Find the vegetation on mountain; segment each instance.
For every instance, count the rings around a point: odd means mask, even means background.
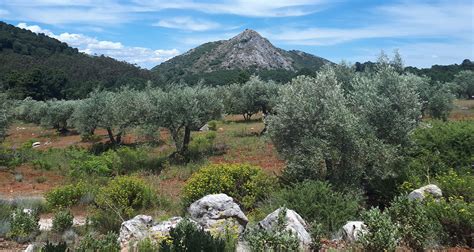
[[[148,70],[144,70],[125,62],[121,62],[106,56],[92,56],[81,53],[75,48],[70,47],[65,43],[42,34],[37,34],[25,29],[22,29],[0,21],[0,89],[14,99],[23,99],[27,97],[31,97],[36,100],[82,98],[95,89],[99,88],[112,90],[125,85],[132,86],[136,88],[145,86],[152,77]]]

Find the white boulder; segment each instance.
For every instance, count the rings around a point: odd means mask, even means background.
[[[352,243],[358,240],[362,234],[367,233],[366,226],[363,221],[349,221],[343,226],[342,230],[343,238],[346,242]]]
[[[42,144],[39,142],[34,142],[33,144],[32,142],[32,147],[35,148],[40,146]]]
[[[426,196],[430,195],[432,197],[436,199],[438,199],[442,197],[442,193],[441,189],[437,186],[433,184],[429,184],[429,185],[424,186],[412,191],[408,196],[409,199],[412,200],[424,200]]]
[[[247,218],[238,205],[234,202],[232,198],[225,194],[213,194],[211,195],[207,195],[191,204],[191,206],[187,209],[191,219],[197,222],[204,230],[214,232],[214,231],[219,232],[225,230],[226,227],[237,227],[239,234],[243,232],[248,222]]]
[[[151,216],[143,215],[136,215],[133,219],[123,222],[120,229],[119,240],[122,248],[127,247],[130,241],[135,240],[140,240],[145,238],[149,236],[150,232],[150,228],[153,224],[153,220]]]
[[[209,131],[209,126],[206,122],[206,124],[200,128],[200,131]]]
[[[307,230],[308,226],[304,220],[299,214],[292,210],[286,208],[285,224],[286,222],[286,230],[288,230],[295,234],[299,240],[302,247],[307,247],[311,245],[312,241],[311,236]],[[279,213],[285,208],[279,208],[267,216],[261,221],[259,222],[259,226],[264,229],[267,230],[273,229],[278,223],[278,219]]]

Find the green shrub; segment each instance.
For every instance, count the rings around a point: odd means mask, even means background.
[[[389,215],[377,208],[372,208],[362,214],[362,218],[367,228],[367,233],[362,234],[358,242],[363,246],[365,250],[370,251],[394,251],[396,246],[399,239],[399,235],[397,227],[395,223],[393,223]]]
[[[48,206],[52,208],[67,208],[77,204],[86,192],[85,188],[83,183],[79,183],[75,185],[72,184],[58,187],[57,187],[48,192],[45,196]]]
[[[435,178],[436,183],[439,185],[442,191],[445,198],[456,197],[461,197],[467,202],[474,202],[474,177],[472,174],[468,173],[460,175],[453,170],[451,170],[448,172],[440,175]]]
[[[215,120],[211,120],[213,121],[209,121],[208,124],[209,130],[214,131],[218,130],[217,129],[217,123],[219,123]]]
[[[396,197],[388,209],[388,212],[391,217],[392,221],[398,225],[402,243],[407,246],[418,251],[422,250],[435,236],[433,223],[430,219],[423,204],[415,200],[410,200],[406,197]]]
[[[186,219],[179,222],[175,229],[170,229],[169,238],[162,241],[160,245],[160,251],[165,252],[192,251],[226,251],[226,244],[224,240],[219,238],[214,238],[209,232],[205,231],[198,227],[192,222]]]
[[[7,236],[18,241],[16,242],[22,243],[33,240],[35,236],[39,233],[39,226],[38,222],[39,220],[39,216],[36,212],[30,213],[32,214],[26,212],[21,209],[16,209],[18,210],[14,211],[10,218],[10,231]]]
[[[206,156],[209,155],[213,154],[214,148],[214,140],[216,136],[216,132],[209,132],[205,134],[201,134],[193,137],[191,143],[190,141],[188,149],[189,153],[189,157],[193,160],[197,160]]]
[[[195,201],[209,194],[224,193],[232,197],[245,208],[248,209],[255,207],[256,202],[262,200],[273,190],[275,183],[275,179],[265,174],[261,168],[244,164],[214,164],[202,168],[189,179],[183,189],[183,200],[186,206]]]
[[[474,162],[474,133],[474,121],[468,121],[444,122],[436,121],[430,121],[429,125],[417,128],[414,132],[411,137],[415,144],[413,156],[417,159],[422,159],[420,161],[428,164],[430,162],[438,165],[435,166],[431,165],[431,175],[433,176],[447,171],[446,169],[450,167],[457,169],[464,167],[470,167]]]
[[[47,241],[45,245],[41,248],[41,252],[54,252],[65,251],[69,251],[67,250],[68,248],[66,242],[60,242],[56,244],[53,243],[49,241]]]
[[[118,235],[112,232],[109,232],[105,235],[99,235],[94,233],[90,233],[86,234],[75,249],[75,251],[82,252],[101,251],[112,252],[116,252],[120,251],[120,245],[118,241]]]
[[[149,155],[149,150],[142,148],[133,149],[128,147],[122,147],[115,150],[110,150],[103,154],[102,156],[110,161],[111,167],[110,167],[115,175],[123,175],[135,171],[142,170],[159,171],[162,167],[161,162],[164,162],[158,157]]]
[[[443,233],[439,237],[442,244],[453,246],[460,245],[464,246],[465,245],[469,246],[473,244],[474,220],[474,202],[466,202],[460,198],[454,198],[452,197],[447,200],[443,199],[438,202],[431,200],[426,200],[426,208],[429,218],[437,221],[442,229]]]
[[[62,232],[72,227],[73,225],[73,221],[74,217],[70,211],[68,210],[60,210],[54,214],[52,225],[52,229],[57,232]]]
[[[299,213],[306,221],[310,222],[320,223],[325,234],[330,235],[334,232],[338,231],[344,223],[356,217],[361,208],[362,198],[360,194],[356,193],[344,193],[335,191],[328,182],[317,181],[305,181],[300,183],[294,184],[290,187],[284,188],[272,194],[268,201],[263,204],[265,208],[263,212],[268,213],[281,206],[285,206]]]
[[[159,251],[160,247],[159,244],[157,244],[149,238],[146,238],[141,240],[136,243],[136,248],[129,248],[129,251],[146,252],[154,252]]]
[[[97,207],[96,211],[92,219],[96,226],[103,230],[118,230],[122,221],[129,219],[135,215],[137,211],[151,206],[156,198],[151,188],[142,180],[136,177],[128,176],[119,176],[110,181],[106,186],[100,189],[95,199]]]
[[[72,160],[70,165],[71,173],[71,177],[87,177],[92,175],[99,176],[108,176],[112,175],[112,169],[111,171],[112,161],[106,156],[95,156],[91,155],[86,159],[80,159]]]
[[[248,243],[252,251],[299,251],[299,241],[295,234],[288,230],[286,230],[286,209],[281,209],[283,210],[279,211],[276,225],[271,229],[266,230],[261,228],[258,226],[253,227],[249,227],[246,231],[244,235],[245,239]]]

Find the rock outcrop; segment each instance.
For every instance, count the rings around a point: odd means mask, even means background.
[[[247,218],[238,205],[234,202],[232,198],[225,194],[211,194],[213,195],[208,195],[192,203],[188,210],[191,220],[195,221],[207,231],[214,232],[222,232],[226,229],[235,228],[238,230],[239,234],[243,232],[248,222]]]
[[[362,234],[366,232],[366,227],[363,221],[348,221],[342,228],[342,237],[346,242],[351,243],[355,242],[359,239]]]
[[[299,214],[292,210],[286,208],[285,224],[286,222],[286,230],[290,231],[296,235],[300,242],[301,247],[308,248],[312,243],[311,236],[307,230],[308,226],[304,220]],[[267,216],[261,221],[259,222],[259,226],[266,230],[274,229],[278,222],[278,218],[279,214],[284,208],[279,208]]]
[[[426,196],[430,196],[434,198],[434,199],[438,199],[442,197],[442,193],[441,189],[437,186],[433,184],[429,184],[429,185],[424,186],[412,191],[408,196],[409,200],[424,200]]]

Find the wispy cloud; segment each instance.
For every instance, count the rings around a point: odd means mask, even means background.
[[[149,48],[139,47],[132,47],[123,45],[121,42],[116,42],[103,40],[99,40],[95,38],[81,34],[73,33],[67,33],[55,34],[52,32],[37,25],[29,25],[25,23],[19,23],[17,26],[21,28],[30,30],[36,33],[43,33],[46,35],[67,43],[71,46],[76,47],[82,52],[93,55],[105,55],[134,64],[137,64],[146,68],[150,68],[181,53],[176,49],[165,50],[161,49],[155,50]]]
[[[205,31],[215,29],[220,27],[219,23],[201,19],[195,19],[189,16],[185,16],[183,17],[175,17],[167,19],[163,19],[158,22],[153,24],[153,26],[157,26],[161,27],[178,29],[182,30],[197,31]]]
[[[265,0],[227,0],[216,2],[210,2],[186,0],[176,1],[154,0],[136,0],[133,2],[140,6],[141,6],[143,11],[171,9],[185,9],[216,14],[228,14],[251,17],[281,17],[302,16],[319,11],[325,6],[330,4],[332,1],[324,0],[292,0],[294,1],[282,0],[267,1]]]
[[[370,13],[377,20],[377,24],[366,26],[351,28],[337,28],[321,27],[299,28],[283,28],[276,32],[267,31],[263,33],[275,40],[290,44],[309,45],[332,45],[360,39],[389,38],[455,38],[468,39],[472,40],[473,25],[472,24],[474,8],[470,1],[443,1],[435,3],[417,3],[407,2],[402,4],[383,6],[373,9]]]

